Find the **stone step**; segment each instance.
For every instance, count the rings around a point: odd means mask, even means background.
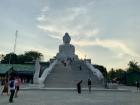
[[[60,88],[67,87],[67,88],[70,87],[68,88],[72,87],[70,88],[74,87],[79,80],[83,80],[83,84],[82,82],[83,87],[86,87],[87,85],[87,79],[90,77],[92,81],[92,85],[93,84],[97,86],[101,86],[102,83],[98,79],[95,75],[93,75],[92,71],[89,70],[84,63],[79,62],[75,62],[74,64],[74,61],[71,65],[67,65],[66,68],[63,64],[59,63],[56,65],[47,77],[45,81],[45,86],[47,87],[51,87],[55,88],[60,87],[58,88],[62,87]],[[82,65],[82,70],[79,69],[79,66]]]

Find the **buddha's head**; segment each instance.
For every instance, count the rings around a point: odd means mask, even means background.
[[[63,37],[63,43],[65,44],[69,44],[71,40],[71,39],[68,33],[66,32],[64,36]]]

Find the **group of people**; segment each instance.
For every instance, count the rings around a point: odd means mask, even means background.
[[[19,77],[15,77],[11,75],[9,79],[10,80],[5,80],[4,85],[2,91],[3,92],[0,94],[4,95],[6,93],[8,95],[9,90],[10,92],[9,102],[12,103],[13,102],[13,98],[14,96],[17,97],[18,95],[19,87],[20,89],[21,79]]]
[[[83,81],[84,80],[80,80],[77,84],[77,90],[78,94],[81,94],[81,85]],[[91,91],[91,79],[88,79],[88,83],[87,83],[89,91],[90,93]]]
[[[74,60],[74,58],[68,58],[66,59],[61,61],[61,63],[66,67],[69,63],[71,65]]]

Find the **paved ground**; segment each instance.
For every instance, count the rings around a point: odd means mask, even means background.
[[[82,91],[82,94],[78,95],[76,91],[47,91],[43,90],[37,91],[25,90],[27,91],[20,91],[19,96],[18,98],[14,98],[14,103],[8,103],[8,100],[9,96],[0,96],[0,105],[140,105],[140,92],[138,93],[135,91],[120,92],[106,91],[92,91],[92,93],[88,93],[88,91]]]

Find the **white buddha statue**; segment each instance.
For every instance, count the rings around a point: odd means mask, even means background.
[[[75,47],[71,44],[70,43],[71,39],[68,33],[65,33],[64,37],[63,35],[63,44],[59,46],[59,53],[57,53],[57,57],[56,55],[57,59],[62,59],[60,60],[64,59],[63,60],[68,58],[77,59],[79,58],[77,57],[79,56],[75,55]]]

